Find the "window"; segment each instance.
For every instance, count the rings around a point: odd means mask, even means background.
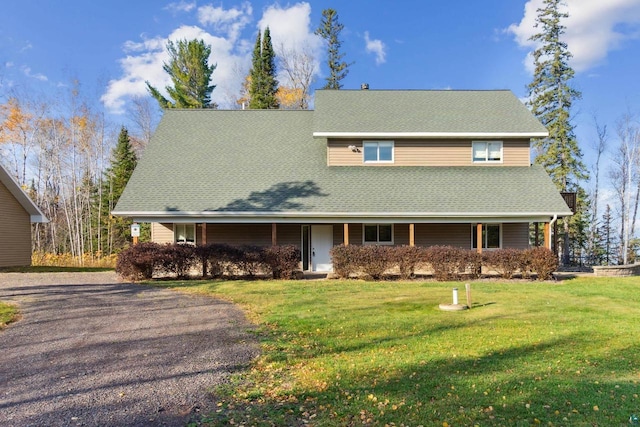
[[[365,163],[380,163],[387,162],[391,163],[394,159],[393,155],[394,145],[394,141],[365,141],[363,144],[363,158]]]
[[[482,249],[498,249],[502,246],[500,245],[501,239],[501,224],[482,224]],[[477,248],[477,225],[472,223],[472,248],[475,249]]]
[[[393,244],[393,228],[392,224],[364,224],[364,244]]]
[[[196,241],[195,240],[195,224],[174,224],[174,237],[176,243],[182,243],[195,245]]]
[[[495,141],[491,142],[487,141],[474,141],[472,144],[472,148],[473,162],[502,162],[502,153],[503,143],[500,141]]]

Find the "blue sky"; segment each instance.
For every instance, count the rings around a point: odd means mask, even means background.
[[[422,0],[371,0],[284,2],[257,0],[194,1],[124,0],[95,1],[79,0],[3,0],[3,12],[0,16],[0,101],[13,93],[27,92],[41,94],[47,99],[58,99],[75,77],[81,82],[85,96],[93,100],[116,123],[127,122],[126,107],[131,96],[145,95],[144,80],[162,88],[168,81],[161,64],[167,59],[164,47],[168,39],[202,38],[213,47],[212,62],[219,64],[213,75],[214,90],[213,99],[224,108],[235,108],[241,82],[248,70],[251,52],[258,29],[270,25],[274,47],[306,49],[322,60],[322,48],[313,30],[318,26],[323,8],[335,7],[345,27],[342,36],[346,60],[354,62],[344,83],[345,88],[357,89],[366,81],[372,89],[509,89],[524,99],[527,85],[531,78],[530,44],[526,41],[534,31],[535,12],[543,0],[426,1]],[[640,113],[640,0],[567,0],[569,15],[565,40],[574,55],[572,65],[577,71],[573,84],[584,95],[574,110],[574,120],[587,163],[591,161],[590,145],[595,139],[593,124],[594,115],[614,133],[616,119],[626,112]],[[321,87],[327,70],[319,65],[315,87]]]

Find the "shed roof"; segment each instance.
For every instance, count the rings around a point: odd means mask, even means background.
[[[17,182],[1,164],[0,167],[0,181],[8,190],[23,208],[30,216],[30,221],[33,223],[44,223],[49,222],[47,218],[23,190]]]

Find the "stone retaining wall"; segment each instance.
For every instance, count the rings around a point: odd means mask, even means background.
[[[635,276],[640,275],[640,264],[633,264],[629,265],[602,266],[593,266],[594,273],[596,277],[615,276],[619,277],[624,276]]]

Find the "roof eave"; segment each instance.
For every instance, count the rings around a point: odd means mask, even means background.
[[[313,132],[313,136],[317,138],[435,138],[458,139],[478,139],[485,138],[489,139],[534,138],[545,138],[550,134],[546,131],[516,132],[321,132]]]
[[[47,223],[49,221],[43,213],[20,186],[18,182],[0,165],[0,182],[2,182],[8,190],[23,208],[30,216],[30,221],[33,223]]]
[[[112,215],[130,217],[140,222],[198,222],[257,223],[280,222],[284,223],[303,222],[344,222],[355,223],[388,221],[396,223],[427,222],[456,222],[460,223],[488,221],[495,222],[548,222],[553,216],[564,217],[573,215],[570,211],[528,212],[245,212],[177,211],[165,212],[147,211],[113,211]]]

